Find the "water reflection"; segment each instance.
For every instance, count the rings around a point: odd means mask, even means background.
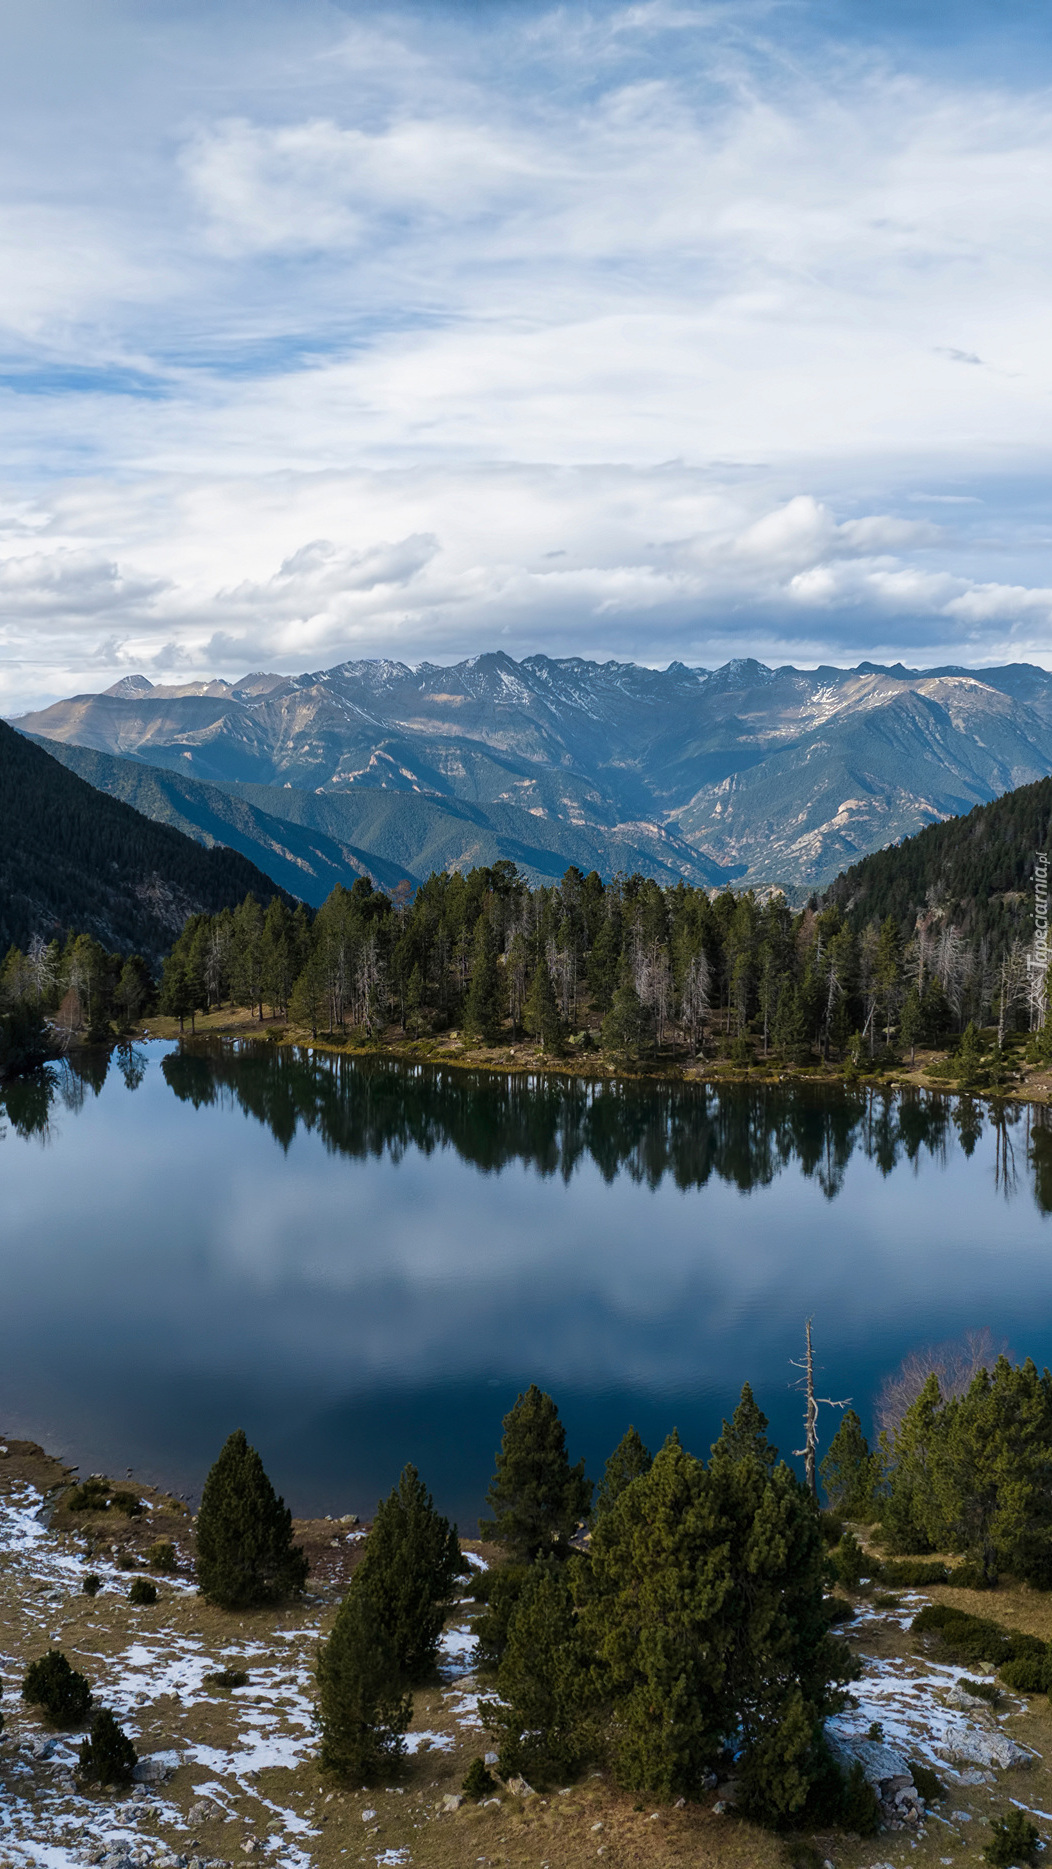
[[[1006,1194],[1017,1192],[1016,1136],[1033,1171],[1035,1195],[1042,1212],[1052,1211],[1052,1126],[1046,1106],[991,1104],[919,1090],[898,1092],[802,1083],[792,1086],[625,1083],[527,1074],[502,1075],[320,1055],[257,1044],[186,1046],[164,1058],[161,1068],[174,1095],[197,1108],[229,1102],[267,1127],[286,1150],[299,1129],[317,1134],[331,1151],[357,1159],[385,1156],[398,1162],[410,1147],[426,1155],[447,1147],[478,1169],[496,1173],[517,1162],[568,1182],[582,1162],[591,1162],[608,1183],[621,1175],[655,1189],[668,1177],[679,1190],[702,1189],[713,1176],[743,1191],[768,1185],[791,1165],[817,1183],[829,1200],[837,1196],[854,1153],[872,1161],[885,1177],[923,1154],[942,1161],[952,1137],[970,1158],[988,1125],[996,1140],[998,1183]]]

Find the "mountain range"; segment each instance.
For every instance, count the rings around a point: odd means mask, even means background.
[[[338,871],[369,871],[381,883],[512,857],[534,881],[552,879],[571,863],[609,875],[622,868],[711,886],[780,884],[796,895],[823,886],[866,854],[1052,772],[1052,673],[1026,663],[986,669],[881,667],[794,669],[740,659],[712,671],[674,663],[662,672],[632,664],[491,653],[448,666],[360,660],[315,673],[157,686],[138,675],[25,716],[15,723],[92,783],[208,842],[228,841],[291,891],[319,901]]]

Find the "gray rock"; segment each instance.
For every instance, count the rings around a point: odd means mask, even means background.
[[[465,1801],[464,1794],[447,1794],[443,1797],[442,1804],[443,1811],[450,1813],[458,1811]]]
[[[997,1769],[1023,1768],[1031,1765],[1033,1755],[1018,1745],[1003,1732],[969,1729],[951,1736],[941,1754],[950,1764],[964,1764]]]
[[[172,1752],[165,1752],[144,1756],[137,1763],[132,1774],[134,1782],[138,1784],[163,1784],[171,1777],[178,1764],[178,1755]]]
[[[521,1775],[510,1778],[506,1781],[508,1790],[514,1795],[525,1798],[535,1794],[532,1786]]]
[[[39,1735],[30,1740],[28,1749],[30,1756],[36,1761],[40,1762],[49,1759],[54,1752],[55,1743],[53,1739]]]
[[[849,1769],[854,1760],[861,1763],[866,1780],[878,1793],[885,1785],[893,1793],[896,1789],[912,1787],[913,1783],[907,1760],[887,1744],[859,1736],[828,1733],[827,1737],[830,1748],[834,1756],[844,1769]]]

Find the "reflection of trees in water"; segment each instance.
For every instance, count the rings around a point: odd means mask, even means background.
[[[137,1090],[145,1075],[149,1058],[143,1048],[122,1041],[116,1048],[96,1047],[79,1049],[40,1069],[0,1085],[0,1117],[6,1117],[16,1134],[24,1138],[33,1137],[46,1141],[50,1138],[53,1117],[57,1108],[75,1115],[83,1108],[89,1095],[99,1096],[114,1061],[128,1090]]]
[[[668,1177],[681,1189],[702,1187],[714,1176],[745,1191],[769,1183],[792,1162],[832,1199],[840,1190],[849,1160],[857,1151],[887,1173],[903,1161],[917,1162],[922,1152],[943,1160],[956,1115],[952,1101],[920,1092],[884,1092],[819,1085],[708,1086],[700,1084],[613,1083],[530,1075],[507,1076],[306,1053],[251,1044],[185,1046],[163,1059],[162,1070],[175,1094],[199,1107],[218,1102],[239,1108],[268,1126],[286,1150],[299,1127],[319,1135],[330,1150],[356,1158],[385,1155],[397,1160],[411,1147],[425,1154],[449,1147],[484,1172],[525,1161],[543,1174],[570,1178],[581,1161],[591,1161],[609,1182],[622,1173],[653,1188]]]

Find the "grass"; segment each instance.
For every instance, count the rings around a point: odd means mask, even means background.
[[[58,1633],[58,1645],[103,1693],[130,1679],[128,1656],[137,1644],[151,1659],[139,1667],[131,1706],[121,1715],[140,1752],[209,1747],[208,1769],[182,1767],[140,1824],[153,1845],[236,1864],[249,1837],[265,1840],[277,1808],[307,1822],[316,1834],[300,1837],[315,1869],[370,1869],[386,1851],[408,1850],[413,1869],[474,1869],[480,1862],[506,1869],[594,1869],[596,1863],[626,1869],[814,1869],[828,1857],[841,1869],[868,1869],[878,1858],[902,1869],[938,1869],[947,1853],[973,1863],[991,1817],[1002,1813],[1009,1793],[1040,1809],[1052,1808],[1052,1774],[1041,1758],[1030,1772],[994,1786],[953,1787],[953,1806],[973,1812],[967,1838],[932,1819],[921,1839],[895,1834],[861,1843],[828,1833],[781,1839],[730,1815],[713,1815],[714,1796],[679,1810],[618,1790],[603,1776],[589,1776],[567,1789],[523,1799],[502,1792],[498,1809],[467,1802],[452,1816],[440,1810],[445,1794],[459,1791],[471,1763],[491,1744],[480,1727],[455,1722],[449,1687],[436,1683],[415,1695],[413,1731],[451,1740],[449,1747],[420,1750],[388,1784],[367,1791],[326,1782],[318,1770],[307,1710],[296,1701],[295,1667],[310,1665],[319,1632],[327,1630],[362,1545],[342,1540],[334,1547],[331,1521],[301,1521],[296,1528],[315,1564],[307,1599],[278,1611],[226,1614],[178,1583],[190,1564],[192,1528],[186,1506],[142,1488],[154,1508],[137,1521],[120,1520],[120,1532],[142,1556],[157,1537],[157,1518],[168,1524],[181,1568],[158,1604],[134,1609],[110,1576],[95,1599],[83,1594],[79,1562],[60,1588],[45,1578],[27,1579],[10,1558],[0,1565],[0,1641],[13,1676]],[[848,1637],[860,1651],[927,1672],[923,1651],[892,1615],[876,1616],[860,1597],[867,1619],[848,1626]],[[54,1497],[71,1476],[36,1450],[9,1441],[13,1454],[0,1462],[0,1493],[26,1478]],[[1004,1624],[1044,1636],[1052,1623],[1052,1604],[1032,1592],[1006,1589],[982,1600]],[[292,1763],[262,1763],[258,1771],[226,1769],[224,1757],[244,1761],[260,1721],[269,1721],[304,1753]],[[1052,1759],[1052,1711],[1045,1697],[1005,1721],[1012,1735]],[[104,1837],[126,1810],[122,1794],[95,1792],[78,1807],[89,1814],[89,1826]],[[232,1820],[214,1816],[186,1825],[197,1783],[222,1783]],[[197,1657],[197,1678],[212,1677],[202,1692],[169,1691],[163,1679],[166,1657]],[[42,1727],[35,1714],[5,1695],[9,1757]],[[40,1764],[33,1779],[7,1779],[12,1790],[30,1792],[41,1823],[49,1810],[50,1765]],[[86,1528],[54,1523],[50,1547],[80,1557]],[[924,1594],[975,1608],[975,1594],[943,1587]],[[0,1792],[0,1869],[5,1862],[4,1795]]]

